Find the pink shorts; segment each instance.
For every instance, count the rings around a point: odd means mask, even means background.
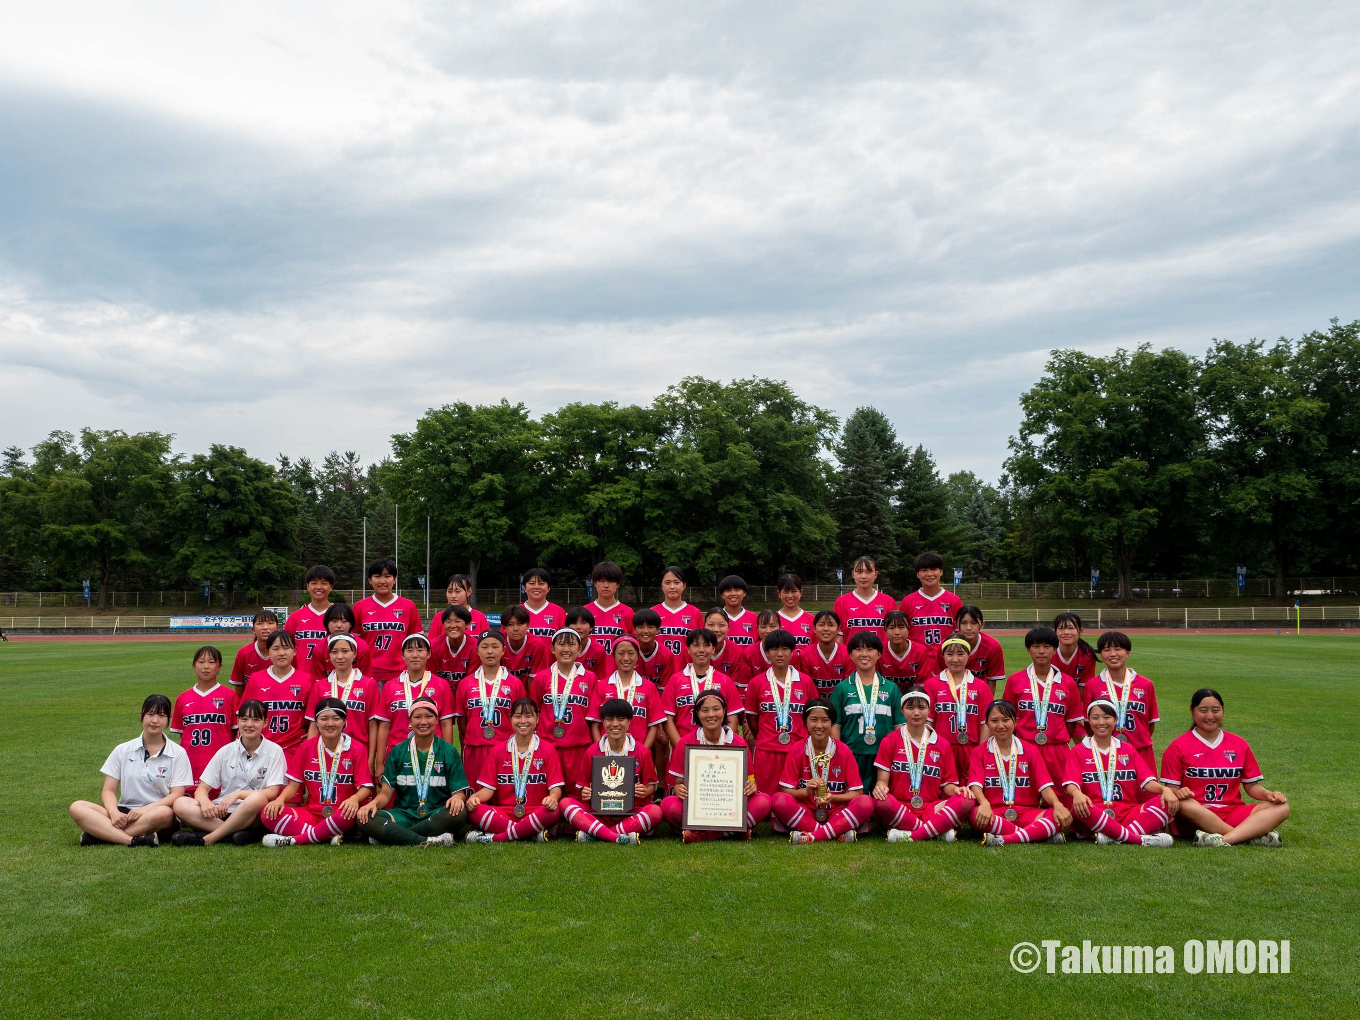
[[[1224,804],[1205,804],[1201,805],[1211,811],[1230,827],[1235,828],[1246,820],[1258,805],[1238,804],[1234,805]],[[1177,833],[1186,838],[1193,838],[1196,827],[1194,823],[1177,816],[1175,822]]]
[[[753,770],[758,790],[770,796],[779,791],[779,782],[788,752],[780,751],[771,751],[760,747],[755,753]]]
[[[567,796],[579,797],[582,788],[589,783],[593,745],[570,747],[556,747],[567,786]]]

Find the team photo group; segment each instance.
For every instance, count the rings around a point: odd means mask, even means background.
[[[1173,734],[1157,759],[1153,737],[1161,721],[1154,682],[1131,666],[1132,641],[1118,630],[1085,640],[1079,615],[1067,611],[1024,635],[1028,664],[1007,674],[1001,645],[984,630],[983,612],[943,587],[944,560],[926,552],[914,564],[921,587],[899,600],[879,590],[876,564],[866,556],[853,563],[854,587],[818,613],[802,608],[803,584],[791,573],[778,579],[779,610],[750,611],[742,577],[722,578],[712,609],[689,604],[685,572],[673,566],[661,576],[662,603],[636,610],[617,600],[625,575],[612,561],[593,568],[594,602],[568,610],[551,602],[551,573],[535,567],[521,577],[525,601],[503,610],[496,625],[471,605],[472,582],[459,574],[447,582],[448,606],[425,626],[416,603],[397,594],[397,564],[380,558],[367,570],[373,594],[350,606],[329,600],[337,578],[328,566],[311,567],[304,579],[310,601],[283,619],[264,609],[224,679],[222,652],[208,645],[192,653],[193,685],[174,698],[151,693],[140,706],[141,732],[108,754],[101,797],[69,807],[84,844],[200,846],[223,842],[283,847],[342,842],[430,846],[558,838],[631,845],[653,836],[684,840],[747,839],[762,821],[790,843],[851,842],[879,832],[890,842],[975,839],[988,846],[1067,841],[1170,847],[1177,836],[1203,847],[1281,846],[1279,827],[1291,812],[1284,793],[1268,788],[1248,741],[1224,728],[1225,697],[1206,687],[1168,713]]]

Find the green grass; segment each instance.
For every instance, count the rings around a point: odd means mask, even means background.
[[[1206,682],[1224,691],[1230,728],[1251,740],[1270,786],[1288,792],[1294,809],[1281,850],[1048,846],[984,849],[975,843],[791,847],[772,838],[688,847],[662,837],[634,849],[563,842],[431,850],[365,847],[162,849],[80,848],[65,805],[98,794],[102,761],[113,744],[135,736],[140,698],[154,690],[173,695],[189,685],[191,643],[13,642],[0,647],[0,895],[7,909],[0,939],[3,1016],[170,1015],[260,1017],[930,1016],[1015,1017],[1080,1013],[1101,1016],[1356,1016],[1357,841],[1351,809],[1356,773],[1353,640],[1344,636],[1138,637],[1134,665],[1157,682],[1164,720],[1157,750],[1186,727],[1188,692]],[[1013,943],[1046,939],[1176,946],[1177,974],[1149,976],[1017,976],[1007,962]],[[1180,945],[1188,939],[1291,939],[1292,973],[1286,976],[1195,976],[1180,972]],[[1009,662],[1022,661],[1018,639],[1004,639]]]

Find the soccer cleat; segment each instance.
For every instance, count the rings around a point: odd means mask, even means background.
[[[1060,832],[1058,832],[1047,838],[1042,842],[1055,845],[1062,845],[1066,843],[1066,838],[1064,834]]]
[[[465,837],[465,842],[472,844],[488,844],[494,841],[491,833],[485,832],[478,830],[470,830]]]
[[[130,846],[137,847],[154,847],[159,845],[158,834],[154,832],[146,834],[132,837]]]
[[[906,830],[890,828],[886,835],[886,841],[890,843],[905,842],[911,842],[910,833]]]
[[[595,838],[588,833],[582,831],[578,831],[575,836],[575,842],[580,843],[587,843],[595,841]]]
[[[250,828],[233,833],[230,838],[233,844],[239,846],[244,846],[253,844],[261,841],[261,836],[260,831],[254,828]]]
[[[549,836],[546,830],[538,832],[532,841],[539,843],[545,843],[549,842]]]
[[[957,835],[955,830],[951,828],[947,830],[940,835],[940,840],[946,843],[953,843],[957,840]]]
[[[378,846],[382,845],[380,841],[370,835],[367,839],[368,845],[373,846]]]
[[[452,847],[455,843],[455,839],[451,833],[442,833],[434,836],[428,837],[424,845],[429,846]]]
[[[697,843],[702,841],[702,836],[697,831],[691,830],[682,830],[682,842],[685,844]]]
[[[837,841],[844,843],[853,843],[857,841],[858,837],[857,830],[851,829],[837,837]]]
[[[264,846],[273,848],[294,846],[297,842],[293,837],[279,834],[271,833],[264,836],[261,841]]]
[[[640,845],[640,836],[636,833],[625,833],[618,835],[615,841],[617,845]]]
[[[88,833],[82,832],[79,841],[79,845],[83,847],[101,845],[106,842]]]
[[[815,842],[813,834],[809,832],[795,831],[791,831],[789,835],[789,841],[791,845],[808,844]]]
[[[332,837],[329,841],[332,846],[341,846],[344,840],[343,835],[337,835]]]
[[[1174,845],[1173,837],[1168,833],[1164,833],[1145,834],[1140,839],[1140,845],[1151,847],[1168,848]]]
[[[1196,829],[1194,845],[1198,847],[1214,847],[1223,845],[1223,840],[1221,835],[1216,833],[1210,833],[1203,830]]]
[[[1279,847],[1283,844],[1278,830],[1272,830],[1261,836],[1252,839],[1248,841],[1249,845],[1268,847]]]
[[[984,834],[982,841],[982,845],[987,846],[1005,846],[1003,838],[999,835],[990,832]]]
[[[177,847],[194,846],[205,846],[205,842],[202,834],[196,831],[190,830],[180,830],[173,834],[171,841],[173,845]]]
[[[1118,841],[1102,833],[1097,833],[1095,841],[1097,845],[1107,845],[1116,844]]]

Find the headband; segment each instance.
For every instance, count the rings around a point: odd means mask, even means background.
[[[1109,714],[1115,716],[1117,720],[1119,716],[1118,708],[1113,701],[1106,698],[1095,698],[1087,707],[1086,715],[1088,719],[1092,708],[1099,706],[1105,709]]]
[[[319,721],[320,717],[324,714],[329,712],[337,714],[342,719],[347,719],[348,710],[343,701],[336,698],[325,698],[320,701],[317,706],[314,714],[314,718]]]
[[[699,715],[699,710],[703,701],[709,698],[717,699],[724,710],[725,716],[727,713],[726,699],[719,690],[713,689],[708,689],[699,693],[695,698],[692,706],[693,718],[696,727],[700,726]]]
[[[619,646],[626,643],[635,647],[637,651],[641,654],[641,648],[640,643],[633,635],[624,635],[615,639],[614,651],[616,652]]]
[[[489,639],[505,644],[504,639],[500,631],[490,629],[481,633],[477,638],[477,645]]]
[[[414,641],[419,641],[425,644],[427,649],[431,647],[428,639],[424,634],[418,633],[413,633],[406,636],[401,645],[401,649],[404,651],[408,644]]]
[[[579,644],[581,643],[581,636],[577,631],[570,627],[563,627],[555,631],[550,643],[556,643],[558,638],[565,635],[569,636]]]
[[[327,640],[327,645],[328,649],[338,642],[348,642],[357,652],[357,641],[350,633],[337,633],[329,636]]]
[[[408,709],[408,719],[417,707],[428,707],[438,719],[438,707],[433,697],[426,695],[420,695],[414,699]]]
[[[941,643],[941,652],[942,650],[956,644],[971,652],[972,648],[971,644],[965,638],[958,636],[952,636]]]
[[[911,700],[922,700],[928,705],[932,702],[930,697],[924,690],[918,689],[916,690],[911,690],[903,694],[900,700],[900,704],[904,705]]]

